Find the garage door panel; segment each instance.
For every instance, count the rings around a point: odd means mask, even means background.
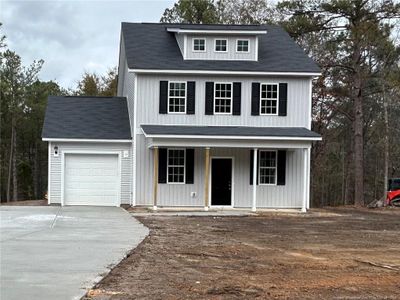
[[[118,203],[119,183],[118,155],[111,154],[66,154],[64,171],[65,175],[64,190],[64,203],[67,205],[100,205],[113,206]]]

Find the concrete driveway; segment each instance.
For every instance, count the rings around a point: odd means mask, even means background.
[[[121,208],[113,207],[30,207],[0,206],[0,239],[1,243],[0,254],[0,299],[8,300],[17,299],[79,299],[109,271],[111,267],[120,262],[130,250],[137,246],[148,235],[148,229]]]

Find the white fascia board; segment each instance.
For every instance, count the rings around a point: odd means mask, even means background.
[[[222,71],[214,70],[216,71],[210,70],[182,70],[152,69],[130,69],[127,71],[139,74],[141,73],[144,74],[190,74],[197,75],[195,74],[207,75],[211,75],[209,74],[216,75],[257,75],[280,76],[287,76],[308,77],[312,77],[319,76],[323,73],[317,72],[264,72],[242,71]]]
[[[148,134],[144,133],[146,138],[161,138],[166,139],[170,138],[175,139],[215,139],[222,140],[220,139],[233,140],[261,140],[272,141],[276,140],[283,141],[322,141],[322,137],[296,137],[274,136],[275,137],[269,136],[219,136],[221,135],[216,136],[212,135],[162,135],[154,134],[156,135]]]
[[[234,34],[234,35],[238,34],[249,35],[254,35],[267,34],[267,30],[253,30],[249,31],[243,30],[211,30],[191,29],[171,28],[167,28],[167,32],[172,32],[180,34],[182,33],[186,34],[190,33],[191,34],[195,33],[196,34]]]
[[[53,142],[80,142],[107,143],[130,143],[133,141],[130,139],[79,139],[59,138],[42,138],[42,141]]]

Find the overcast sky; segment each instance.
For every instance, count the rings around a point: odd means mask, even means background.
[[[25,65],[29,64],[34,60],[44,59],[45,63],[39,77],[43,80],[55,80],[65,88],[74,87],[84,71],[94,71],[100,74],[105,73],[107,69],[118,64],[118,57],[121,22],[158,22],[165,8],[172,6],[175,1],[171,0],[89,1],[76,1],[72,0],[56,1],[26,1],[14,0],[8,1],[0,0],[0,22],[3,23],[2,33],[6,35],[8,48],[17,52],[22,58]]]

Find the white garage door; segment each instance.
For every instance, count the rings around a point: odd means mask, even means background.
[[[65,175],[64,182],[64,205],[85,205],[108,206],[114,206],[119,204],[118,194],[119,188],[118,156],[109,154],[65,154],[65,164],[64,171]]]

